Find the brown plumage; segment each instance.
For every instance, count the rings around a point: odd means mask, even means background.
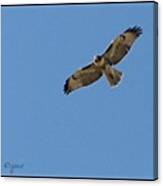
[[[126,30],[113,41],[105,52],[101,56],[97,56],[93,62],[93,63],[77,71],[71,76],[66,80],[64,87],[64,91],[67,95],[68,94],[74,90],[91,84],[98,80],[104,73],[111,86],[113,86],[117,85],[120,81],[122,76],[122,73],[111,66],[115,65],[121,61],[123,57],[127,54],[135,40],[142,34],[142,29],[136,26],[132,28],[129,28]]]

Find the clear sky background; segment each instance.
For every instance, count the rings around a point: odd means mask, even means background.
[[[154,179],[153,168],[153,126],[153,36],[153,3],[130,4],[110,4],[88,5],[37,6],[7,7],[2,7],[2,60],[3,110],[2,114],[3,120],[2,133],[2,175],[10,175],[9,168],[4,167],[5,162],[10,162],[14,164],[24,164],[23,168],[15,168],[12,175],[39,176],[86,177],[145,179]],[[144,34],[137,40],[129,53],[116,68],[124,72],[124,77],[119,87],[112,90],[104,77],[88,87],[76,91],[68,96],[63,94],[63,87],[66,79],[78,69],[90,63],[95,55],[100,54],[106,49],[110,41],[126,29],[136,25],[141,26]]]

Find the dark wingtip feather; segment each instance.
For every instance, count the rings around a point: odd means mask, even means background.
[[[139,26],[133,26],[135,27],[131,27],[126,30],[125,29],[125,34],[127,32],[131,32],[136,34],[137,37],[143,33],[143,31],[141,27]]]
[[[65,83],[64,86],[64,90],[63,88],[64,93],[68,95],[70,92],[68,85],[69,81],[69,78],[68,78]]]

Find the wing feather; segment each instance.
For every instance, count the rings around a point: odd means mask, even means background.
[[[116,64],[127,54],[135,40],[142,34],[142,30],[141,27],[133,26],[135,27],[129,28],[122,33],[124,34],[122,34],[116,38],[113,42],[108,48],[102,56],[112,65],[112,64],[114,65]]]
[[[99,79],[102,75],[102,71],[93,63],[79,70],[66,80],[64,87],[64,90],[65,94],[68,94],[74,90],[91,84],[92,83],[93,83]]]

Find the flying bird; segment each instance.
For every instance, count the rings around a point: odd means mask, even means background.
[[[102,77],[103,73],[105,75],[111,87],[118,85],[118,84],[122,78],[122,72],[112,67],[115,65],[119,63],[122,59],[129,51],[134,42],[142,33],[142,28],[137,26],[135,26],[129,28],[113,40],[113,41],[102,55],[97,55],[91,64],[83,68],[78,70],[66,80],[64,87],[64,90],[65,94],[68,94],[75,90],[89,85],[95,82]]]

